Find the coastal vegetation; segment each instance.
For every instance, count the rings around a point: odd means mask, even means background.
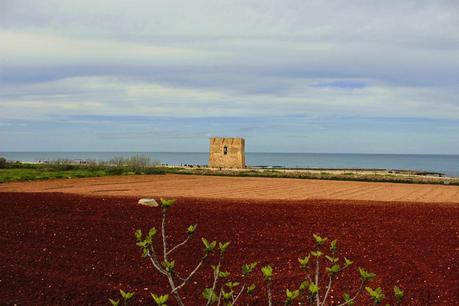
[[[0,156],[0,183],[6,182],[91,177],[97,177],[121,175],[160,174],[168,173],[190,175],[223,176],[252,177],[267,177],[349,181],[380,182],[459,185],[459,178],[442,177],[438,174],[403,170],[361,169],[310,169],[266,168],[249,167],[244,169],[213,169],[203,166],[196,165],[174,166],[161,165],[159,161],[154,161],[147,157],[141,156],[133,156],[128,158],[116,157],[107,161],[85,160],[77,161],[62,159],[38,163],[29,163],[14,161],[9,161]]]
[[[9,161],[4,158],[0,158],[0,182],[25,181],[38,180],[71,178],[98,177],[118,175],[161,174],[166,173],[162,168],[158,167],[158,161],[152,161],[149,157],[139,156],[133,156],[128,158],[116,157],[108,161],[103,161],[87,160],[76,162],[71,160],[61,159],[51,161],[44,163],[26,163],[15,161]]]
[[[231,169],[211,169],[204,167],[176,167],[172,168],[165,168],[164,170],[169,173],[196,175],[225,176],[248,177],[264,177],[285,178],[308,179],[348,181],[379,182],[398,183],[421,184],[459,185],[459,178],[445,177],[439,176],[435,174],[422,173],[400,170],[395,171],[379,169],[368,170],[364,169],[291,169],[275,168],[277,169],[261,168]]]

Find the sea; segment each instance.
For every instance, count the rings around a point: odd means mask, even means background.
[[[352,169],[356,168],[361,169],[415,170],[441,173],[447,176],[459,177],[459,155],[396,154],[353,154],[317,153],[256,153],[246,152],[246,162],[248,166],[268,167],[301,168]],[[139,155],[148,157],[163,164],[174,165],[208,165],[208,152],[202,152],[0,152],[0,156],[3,156],[9,160],[15,160],[25,162],[49,161],[59,159],[108,161],[114,157],[127,157]]]

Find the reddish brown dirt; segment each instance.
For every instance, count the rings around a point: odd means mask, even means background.
[[[231,177],[166,174],[162,175],[123,176],[75,179],[8,183],[0,184],[0,192],[60,192],[93,195],[140,196],[191,197],[223,199],[241,199],[273,200],[288,199],[294,200],[313,199],[331,199],[377,201],[387,201],[441,203],[459,203],[459,186],[453,186],[418,184],[382,183],[299,179],[277,178]]]
[[[355,286],[358,277],[355,270],[360,265],[378,274],[373,286],[382,286],[390,296],[393,284],[400,285],[407,293],[406,305],[457,305],[459,298],[459,207],[455,205],[443,206],[406,203],[381,203],[341,201],[318,201],[308,200],[284,202],[274,201],[246,201],[238,200],[180,199],[171,212],[168,228],[175,242],[184,238],[184,228],[189,224],[198,223],[198,234],[188,248],[177,252],[178,270],[192,268],[201,252],[200,237],[233,242],[223,263],[227,270],[237,273],[241,263],[260,261],[260,265],[270,263],[274,268],[275,305],[280,305],[285,288],[297,286],[302,275],[297,266],[296,258],[306,253],[312,245],[311,234],[315,232],[338,239],[342,254],[353,259],[355,264],[349,275],[340,280],[333,293],[335,302],[339,299],[341,289]],[[139,206],[136,198],[106,197],[94,197],[66,194],[38,193],[0,193],[0,298],[3,305],[87,305],[94,304],[107,305],[107,297],[114,297],[118,288],[136,291],[135,304],[152,304],[149,292],[165,292],[166,283],[139,254],[133,238],[135,228],[147,229],[159,225],[160,210]],[[184,292],[188,305],[201,305],[200,289],[209,282],[209,264],[216,258],[212,258]],[[244,304],[265,305],[264,292],[259,286],[256,296]],[[260,271],[252,278],[260,285]],[[368,300],[363,299],[356,305],[369,305]]]

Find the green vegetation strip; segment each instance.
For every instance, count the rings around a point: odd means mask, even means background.
[[[95,162],[80,164],[73,163],[68,161],[58,161],[46,164],[40,164],[13,162],[8,162],[0,163],[0,183],[7,182],[71,178],[98,177],[120,175],[153,174],[163,174],[168,173],[190,175],[223,176],[248,177],[263,177],[309,179],[349,181],[379,182],[421,184],[434,184],[459,185],[459,178],[435,178],[419,175],[413,175],[409,176],[384,173],[373,173],[345,172],[341,174],[323,171],[320,172],[298,171],[287,172],[279,170],[263,170],[249,169],[241,171],[217,170],[212,170],[205,168],[163,167],[157,164],[151,165],[148,160],[137,157],[130,159],[119,159],[108,162]]]

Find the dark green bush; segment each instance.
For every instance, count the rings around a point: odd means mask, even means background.
[[[0,169],[3,169],[7,167],[7,162],[6,158],[2,157],[0,157]]]
[[[106,169],[106,173],[110,175],[121,175],[126,173],[126,171],[121,167],[109,167]]]
[[[144,174],[165,174],[165,170],[157,168],[147,168],[144,170]]]

